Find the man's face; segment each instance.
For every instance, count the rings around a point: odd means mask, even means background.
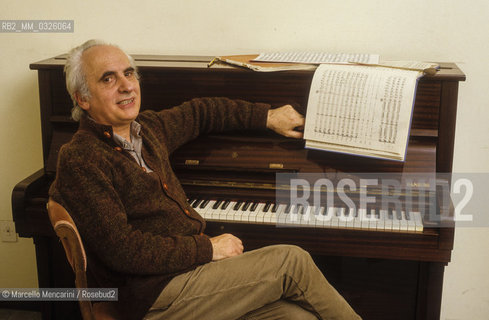
[[[83,63],[83,68],[91,97],[87,99],[77,98],[79,106],[88,112],[90,116],[100,124],[111,125],[116,133],[128,127],[133,120],[137,117],[140,107],[140,87],[135,71],[131,66],[128,58],[119,48],[104,45],[91,47],[84,52],[82,57]]]

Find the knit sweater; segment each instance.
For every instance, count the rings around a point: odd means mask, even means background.
[[[205,221],[188,203],[183,189],[172,170],[168,157],[174,150],[203,133],[231,130],[265,129],[269,105],[222,98],[201,98],[192,100],[176,107],[158,112],[150,111],[141,112],[136,120],[142,125],[141,134],[143,141],[142,155],[145,162],[154,172],[148,173],[138,165],[134,158],[114,142],[112,127],[98,124],[84,117],[71,141],[61,148],[58,158],[57,176],[50,189],[50,197],[64,206],[72,217],[79,230],[87,253],[89,287],[119,288],[118,310],[126,319],[139,319],[144,316],[168,282],[176,275],[192,270],[197,266],[211,261],[213,252],[209,237],[204,234]]]

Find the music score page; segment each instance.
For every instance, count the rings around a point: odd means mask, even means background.
[[[269,62],[295,63],[316,64],[324,64],[328,63],[341,64],[362,63],[371,64],[375,64],[379,63],[380,56],[376,54],[348,53],[335,53],[313,52],[273,52],[271,53],[263,53],[254,59],[254,61]]]
[[[306,147],[311,148],[398,160],[404,161],[408,141],[410,125],[414,103],[417,79],[421,76],[420,72],[378,67],[342,65],[321,65],[316,71],[311,86],[307,110],[304,138],[306,139]]]

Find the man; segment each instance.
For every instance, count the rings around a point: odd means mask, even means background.
[[[117,287],[119,291],[118,309],[123,319],[261,319],[270,316],[287,319],[359,319],[355,313],[341,296],[326,281],[307,253],[295,246],[275,246],[244,253],[241,240],[229,233],[210,238],[204,234],[205,222],[187,202],[184,192],[170,166],[168,155],[180,146],[204,132],[243,129],[270,129],[289,137],[302,137],[294,128],[304,125],[304,118],[289,105],[272,110],[269,105],[222,98],[196,98],[177,107],[159,112],[147,111],[140,113],[140,89],[137,71],[132,59],[117,47],[94,41],[90,41],[71,51],[65,67],[67,87],[75,105],[73,116],[80,119],[79,129],[71,141],[60,150],[56,180],[51,187],[50,196],[65,207],[72,216],[84,241],[87,253],[90,285],[101,287]]]

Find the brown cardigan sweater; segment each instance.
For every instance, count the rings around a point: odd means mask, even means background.
[[[142,154],[146,163],[154,172],[146,173],[131,156],[121,149],[112,139],[112,127],[97,124],[85,118],[81,119],[79,128],[72,140],[61,148],[58,159],[57,176],[50,189],[50,196],[65,207],[71,215],[79,230],[88,255],[89,287],[119,288],[118,310],[126,319],[139,319],[143,317],[170,279],[176,275],[193,269],[197,266],[212,261],[212,246],[208,237],[204,234],[205,222],[187,202],[185,194],[170,166],[169,154],[185,143],[203,133],[239,129],[265,129],[269,105],[222,98],[202,98],[192,100],[174,108],[158,112],[148,111],[141,112],[136,121],[140,122],[143,142]]]

